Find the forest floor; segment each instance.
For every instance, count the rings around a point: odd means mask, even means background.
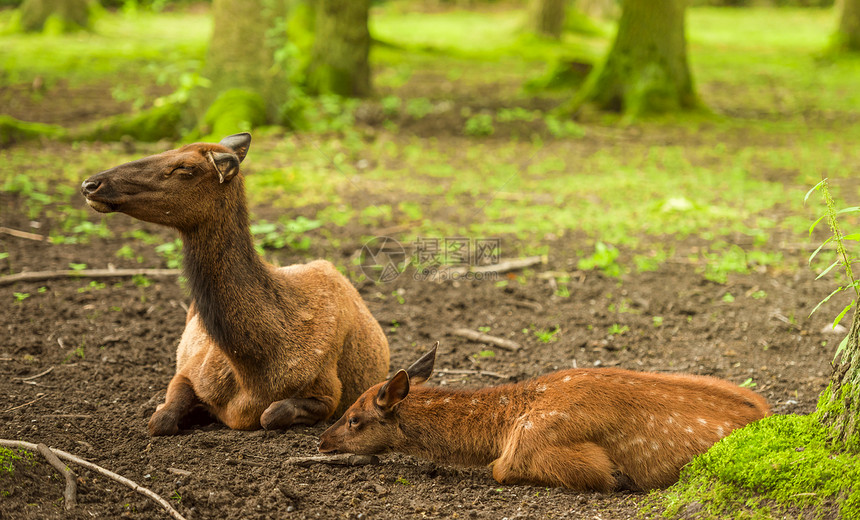
[[[520,92],[523,72],[541,73],[534,63],[521,70],[457,58],[439,65],[419,52],[406,63],[392,59],[387,48],[376,61],[377,100],[329,113],[325,132],[289,133],[273,128],[256,133],[244,170],[258,239],[267,259],[280,265],[328,258],[351,278],[390,339],[392,369],[405,368],[438,339],[441,343],[432,384],[473,387],[521,380],[561,368],[611,366],[647,371],[712,375],[751,386],[780,414],[812,412],[830,374],[830,361],[841,336],[826,329],[840,307],[834,302],[809,318],[809,313],[835,286],[815,277],[828,263],[805,264],[823,233],[810,240],[805,232],[817,210],[801,206],[802,194],[824,174],[831,175],[839,200],[857,200],[856,95],[839,90],[853,83],[832,64],[814,80],[833,88],[815,99],[808,86],[781,82],[784,74],[802,74],[792,64],[768,69],[745,83],[726,84],[717,69],[698,64],[701,96],[715,113],[688,121],[663,121],[626,125],[590,113],[566,127],[546,114],[561,96],[531,97]],[[400,455],[383,455],[380,464],[354,467],[289,465],[285,458],[314,455],[324,424],[281,431],[234,432],[201,416],[171,437],[149,438],[145,426],[173,374],[176,345],[184,327],[188,296],[177,276],[94,279],[73,277],[0,286],[0,438],[43,443],[78,455],[154,490],[189,518],[582,518],[606,520],[636,518],[647,495],[639,493],[586,494],[560,489],[496,484],[487,468],[458,468]],[[121,162],[165,150],[177,143],[70,143],[37,140],[0,150],[0,226],[54,237],[52,243],[0,234],[0,269],[3,273],[90,268],[177,267],[181,249],[174,232],[121,215],[103,216],[90,211],[76,191],[83,178]],[[166,518],[151,501],[98,474],[78,468],[79,506],[73,514],[62,511],[62,478],[38,457],[23,457],[0,469],[0,518]],[[391,281],[380,282],[360,269],[362,244],[380,235],[396,238],[410,257],[418,241],[464,239],[474,251],[479,241],[497,238],[501,260],[543,254],[545,263],[479,280],[423,279],[411,267]],[[51,81],[35,87],[29,80],[0,88],[0,113],[48,123],[71,124],[132,109],[110,81]],[[463,326],[521,342],[522,350],[511,352],[458,338],[450,332]],[[695,43],[692,55],[707,56],[716,48],[704,36]],[[489,372],[505,376],[445,373],[445,369]],[[794,58],[813,71],[813,59]]]

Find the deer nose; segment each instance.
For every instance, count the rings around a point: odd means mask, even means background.
[[[101,185],[101,181],[88,179],[83,182],[81,188],[83,194],[90,194],[96,191]]]

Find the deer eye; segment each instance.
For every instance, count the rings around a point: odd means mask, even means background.
[[[348,419],[348,426],[353,427],[353,426],[357,426],[359,424],[359,420],[358,417],[354,416]]]
[[[171,171],[170,175],[179,174],[177,175],[189,176],[189,177],[193,175],[192,170],[191,168],[184,166],[177,166]]]

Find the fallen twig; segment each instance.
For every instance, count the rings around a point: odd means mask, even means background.
[[[53,448],[48,448],[59,458],[73,462],[84,467],[125,485],[142,494],[148,497],[160,505],[176,520],[184,520],[186,519],[165,500],[155,493],[122,476],[112,472],[102,467],[61,450]],[[36,444],[20,441],[0,439],[0,446],[24,449],[32,451],[39,451]]]
[[[545,256],[532,256],[504,261],[494,264],[449,269],[448,272],[453,273],[464,273],[468,272],[479,273],[488,273],[492,272],[499,273],[503,273],[524,268],[543,263],[547,261]]]
[[[441,369],[436,372],[443,374],[461,375],[470,375],[487,376],[502,379],[510,379],[510,376],[494,372],[488,371],[479,370],[459,369]]]
[[[45,418],[66,418],[85,419],[93,417],[88,414],[47,414],[40,417]]]
[[[36,445],[38,452],[42,454],[48,462],[64,476],[66,483],[64,494],[65,509],[68,511],[73,509],[76,505],[77,488],[74,474],[57,456],[51,449],[44,444],[40,443]]]
[[[0,286],[23,281],[40,281],[65,278],[108,278],[131,277],[140,275],[156,277],[167,276],[173,276],[181,274],[181,271],[177,269],[85,269],[83,270],[69,270],[25,272],[0,277]]]
[[[315,464],[342,465],[348,466],[369,465],[375,465],[379,463],[379,457],[375,455],[339,454],[335,455],[325,456],[290,457],[283,461],[287,464],[297,465],[305,467]]]
[[[52,365],[51,367],[40,373],[31,376],[20,378],[17,377],[13,379],[15,379],[21,381],[29,381],[43,376],[46,375],[51,372],[54,368]]]
[[[492,336],[468,329],[454,329],[452,334],[474,341],[490,344],[509,351],[517,351],[521,349],[521,345],[513,341],[493,336]]]
[[[241,464],[253,466],[258,467],[263,467],[266,465],[261,462],[251,461],[244,459],[228,458],[225,462],[231,465],[237,465]]]
[[[30,240],[52,242],[51,238],[41,235],[37,234],[13,229],[5,227],[0,227],[0,233],[1,233],[16,237]]]
[[[539,303],[528,300],[513,300],[513,305],[518,307],[531,309],[537,312],[541,312],[543,310],[543,306]]]
[[[5,410],[1,413],[5,413],[13,411],[17,409],[25,407],[34,403],[40,400],[46,396],[46,394],[40,394],[42,395],[37,395],[36,399],[20,405]]]

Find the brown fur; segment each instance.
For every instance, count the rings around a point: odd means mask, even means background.
[[[756,393],[720,379],[709,377],[635,372],[615,368],[563,370],[520,383],[473,390],[456,390],[418,386],[432,373],[432,357],[428,371],[426,357],[435,354],[435,348],[423,359],[425,368],[402,370],[386,382],[372,386],[321,437],[319,451],[367,454],[395,451],[444,462],[467,465],[491,465],[494,479],[503,484],[523,483],[607,492],[616,489],[644,490],[665,487],[678,480],[680,468],[732,431],[770,414],[766,401]]]
[[[327,260],[278,268],[264,262],[254,250],[242,178],[238,170],[251,142],[249,134],[236,134],[217,144],[197,143],[115,167],[86,179],[81,189],[91,207],[102,212],[118,211],[145,221],[178,228],[184,244],[184,268],[192,297],[185,328],[177,350],[177,372],[168,387],[166,399],[151,418],[148,427],[151,435],[174,435],[182,418],[198,403],[232,429],[285,428],[295,424],[312,424],[346,408],[364,389],[387,376],[389,352],[386,337],[353,286]]]

